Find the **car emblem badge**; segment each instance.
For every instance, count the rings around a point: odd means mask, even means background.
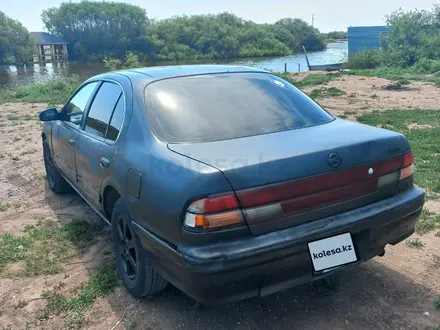
[[[328,158],[329,163],[332,167],[337,168],[341,165],[342,161],[342,158],[336,153],[331,153]]]
[[[368,174],[371,175],[374,173],[374,169],[372,168],[371,167],[368,171]]]

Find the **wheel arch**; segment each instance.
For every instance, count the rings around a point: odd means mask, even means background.
[[[121,195],[119,192],[113,185],[109,184],[107,185],[106,185],[103,191],[102,198],[102,204],[105,216],[107,217],[108,221],[112,222],[111,221],[112,214],[114,206],[116,202],[120,197],[121,199]]]

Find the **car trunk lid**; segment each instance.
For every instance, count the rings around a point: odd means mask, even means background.
[[[332,123],[306,128],[243,138],[212,142],[188,144],[169,144],[169,149],[212,166],[222,171],[235,191],[251,232],[257,234],[280,229],[345,211],[391,196],[394,192],[399,178],[397,172],[401,167],[404,152],[411,150],[408,143],[401,134],[336,118]]]

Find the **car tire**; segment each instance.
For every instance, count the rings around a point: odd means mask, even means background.
[[[72,191],[72,187],[70,185],[63,177],[59,171],[54,164],[52,155],[47,140],[43,140],[43,150],[44,162],[48,184],[51,190],[58,194],[70,192]]]
[[[132,296],[139,298],[155,294],[165,289],[168,284],[166,280],[153,269],[150,259],[145,252],[135,231],[130,214],[122,199],[118,199],[115,204],[113,209],[111,221],[112,229],[112,236],[117,264],[118,270],[124,284]]]

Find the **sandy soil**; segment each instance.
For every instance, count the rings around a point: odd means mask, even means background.
[[[382,87],[389,84],[390,80],[372,77],[343,76],[329,82],[326,86],[315,86],[304,88],[304,92],[310,92],[314,89],[335,87],[340,89],[346,93],[339,97],[320,99],[318,101],[324,108],[337,115],[341,115],[345,112],[361,113],[394,109],[439,109],[440,95],[440,89],[431,83],[417,82],[413,82],[409,85],[404,87],[401,91],[396,91],[383,89]]]
[[[141,300],[131,298],[121,286],[107,296],[98,299],[88,314],[85,329],[111,329],[126,311],[125,317],[116,329],[255,329],[266,328],[289,329],[293,328],[306,329],[424,329],[440,324],[440,312],[435,310],[433,301],[440,292],[440,239],[435,232],[419,237],[426,246],[420,250],[411,248],[403,242],[396,246],[387,247],[386,255],[336,275],[332,285],[316,283],[312,285],[305,285],[270,296],[213,307],[204,307],[171,286],[159,296]],[[56,197],[49,189],[44,178],[41,142],[41,124],[33,118],[25,121],[26,115],[35,117],[39,111],[45,108],[45,104],[0,104],[0,203],[9,202],[14,206],[4,212],[0,212],[0,233],[19,232],[25,224],[34,223],[37,216],[43,216],[64,224],[74,218],[86,219],[101,227],[99,235],[87,250],[79,252],[79,257],[71,262],[84,261],[105,257],[110,249],[109,230],[76,193]],[[67,292],[85,281],[96,269],[99,261],[64,266],[64,271],[57,275],[20,279],[0,278],[0,328],[13,329],[57,329],[66,327],[62,314],[44,322],[36,321],[35,312],[47,303],[39,298],[43,291],[64,283],[63,292]],[[380,91],[379,86],[384,85],[387,80],[353,77],[345,77],[329,84],[344,90],[347,94],[339,98],[319,100],[323,105],[336,114],[346,111],[356,112],[398,108],[437,108],[439,93],[431,84],[412,83],[408,92]],[[440,202],[429,201],[428,206],[431,211],[440,213]],[[16,309],[15,305],[21,300],[29,302],[24,308]],[[20,117],[16,120],[7,119],[8,115]],[[369,97],[374,93],[378,95],[374,100]],[[356,92],[356,97],[348,95]]]

